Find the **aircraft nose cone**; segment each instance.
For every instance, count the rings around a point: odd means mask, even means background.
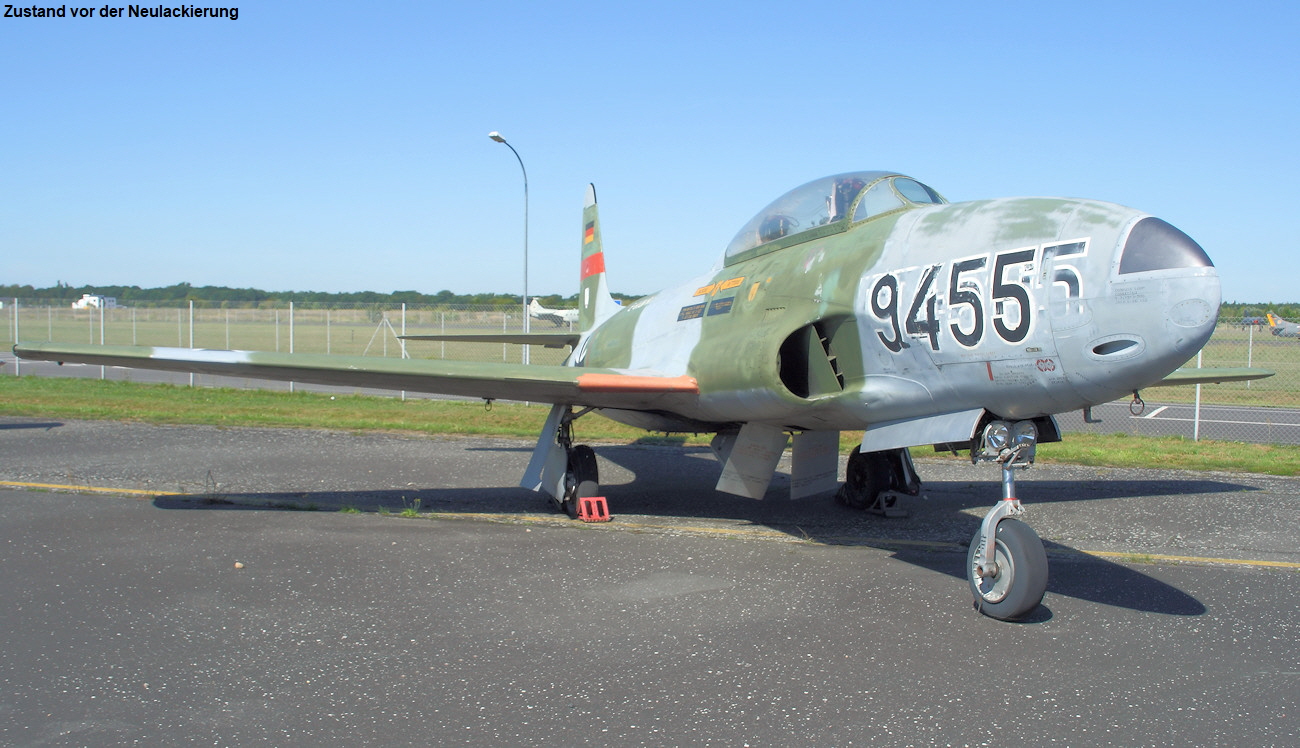
[[[1136,211],[1118,216],[1111,251],[1094,253],[1087,264],[1075,260],[1075,266],[1086,271],[1080,278],[1084,294],[1078,303],[1054,303],[1052,321],[1058,351],[1076,393],[1086,405],[1104,402],[1156,383],[1185,363],[1209,340],[1216,324],[1221,295],[1218,273],[1206,252],[1186,234],[1163,220]],[[1063,253],[1051,256],[1056,279],[1070,279],[1070,255]],[[1074,289],[1057,282],[1058,299]],[[1084,236],[1084,225],[1071,229]]]
[[[1146,348],[1133,364],[1171,370],[1196,353],[1208,340],[1215,326],[1220,302],[1220,286],[1217,272],[1205,251],[1189,236],[1165,221],[1152,217],[1144,217],[1133,226],[1120,251],[1118,272],[1111,284],[1111,300],[1117,304],[1112,321],[1116,327],[1131,330],[1133,342],[1146,343],[1135,347],[1125,346],[1131,336],[1126,335],[1094,341],[1092,352],[1098,360],[1117,360]]]
[[[1167,222],[1153,217],[1146,217],[1139,221],[1132,229],[1122,251],[1118,273],[1122,275],[1147,271],[1214,267],[1213,263],[1203,249],[1187,235]]]
[[[1185,233],[1161,219],[1148,217],[1141,220],[1132,228],[1122,250],[1118,272],[1120,278],[1146,273],[1162,277],[1167,291],[1162,297],[1164,318],[1171,332],[1183,332],[1173,336],[1176,349],[1190,354],[1204,345],[1216,322],[1220,297],[1219,281],[1212,262],[1204,250]]]

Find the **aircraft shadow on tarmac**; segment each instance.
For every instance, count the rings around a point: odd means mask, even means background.
[[[978,479],[996,471],[981,470],[968,481],[927,481],[921,498],[908,501],[909,517],[889,519],[837,505],[831,494],[795,502],[788,501],[788,476],[778,475],[764,501],[755,501],[712,491],[719,467],[707,448],[628,446],[600,446],[602,478],[615,517],[661,517],[667,526],[689,527],[691,519],[770,529],[826,545],[873,547],[891,552],[896,559],[965,581],[965,549],[980,524],[980,516],[961,510],[991,506],[999,498],[997,481]],[[360,511],[397,514],[409,510],[450,514],[543,514],[555,511],[545,495],[507,484],[499,487],[434,487],[413,489],[298,492],[230,493],[155,498],[154,505],[165,509],[256,510],[331,510],[352,506]],[[1189,616],[1204,614],[1206,607],[1192,596],[1139,571],[1049,541],[1045,543],[1052,560],[1050,593],[1138,611]],[[1248,487],[1216,481],[1196,480],[1093,481],[1085,491],[1082,481],[1046,481],[1032,485],[1031,512],[1033,503],[1196,493],[1240,492]],[[1027,622],[1050,620],[1050,610],[1042,609]]]
[[[0,423],[0,430],[33,429],[49,430],[62,427],[64,424],[60,422],[22,422],[18,423]]]

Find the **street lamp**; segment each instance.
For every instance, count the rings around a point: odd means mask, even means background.
[[[522,309],[523,331],[526,335],[530,329],[528,307],[528,188],[527,173],[521,158],[516,150],[498,131],[489,132],[489,138],[499,143],[505,144],[514,154],[520,165],[524,182],[524,248]],[[523,346],[522,360],[525,364],[529,363],[529,347],[526,342]]]

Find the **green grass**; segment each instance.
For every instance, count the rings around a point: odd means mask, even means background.
[[[483,403],[360,396],[332,396],[313,393],[180,387],[84,379],[0,376],[0,415],[59,419],[116,420],[163,424],[197,424],[232,427],[324,428],[351,431],[405,432],[432,435],[467,435],[536,438],[548,413],[548,406],[496,403],[489,411]],[[1121,434],[1070,433],[1061,443],[1041,445],[1038,462],[1120,467],[1147,467],[1246,472],[1287,476],[1300,475],[1300,446],[1191,440],[1179,437],[1150,437]],[[576,425],[577,436],[584,441],[614,443],[708,444],[708,435],[667,436],[651,434],[600,418],[583,418]],[[844,432],[840,449],[846,453],[860,442],[861,432]],[[936,457],[929,448],[914,449],[917,457]]]
[[[1197,441],[1182,437],[1158,437],[1117,434],[1066,433],[1062,442],[1041,445],[1038,450],[1038,461],[1044,463],[1059,463],[1111,467],[1230,471],[1286,476],[1300,476],[1300,446],[1203,440]]]
[[[354,395],[342,396],[219,388],[194,388],[86,379],[0,376],[0,415],[93,420],[117,420],[159,424],[194,424],[235,427],[239,426],[336,429],[350,431],[380,431],[431,434],[494,435],[533,438],[540,432],[549,410],[548,406],[494,403],[490,410],[481,402],[408,399]],[[584,419],[578,424],[581,437],[592,440],[635,440],[646,433],[602,419]]]

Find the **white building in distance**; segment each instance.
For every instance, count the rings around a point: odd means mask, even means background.
[[[116,297],[109,297],[90,294],[83,294],[82,298],[70,304],[72,309],[87,309],[91,308],[102,309],[111,309],[118,308]]]

